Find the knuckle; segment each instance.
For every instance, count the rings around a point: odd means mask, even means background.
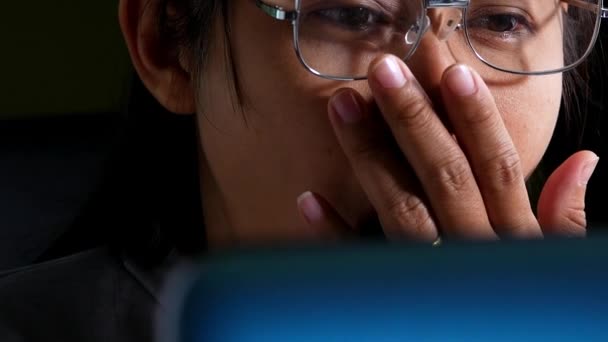
[[[393,222],[394,228],[408,228],[408,237],[418,240],[425,240],[432,232],[430,230],[432,218],[427,208],[420,198],[414,195],[402,194],[391,199],[387,209],[388,214],[390,218],[390,222]]]
[[[398,98],[395,107],[394,120],[402,127],[410,129],[416,129],[421,127],[428,123],[431,116],[431,110],[429,104],[426,99],[415,92],[412,87],[407,87],[408,89],[404,95]]]
[[[369,162],[378,158],[383,153],[385,153],[381,146],[381,143],[373,139],[369,139],[364,141],[359,141],[353,144],[350,149],[350,153],[355,164],[363,164]]]
[[[434,169],[435,174],[434,174],[438,187],[449,193],[458,193],[463,191],[469,187],[471,182],[474,180],[468,161],[465,156],[458,156],[444,162]]]
[[[563,213],[565,221],[565,227],[569,231],[577,231],[586,228],[587,225],[586,214],[584,207],[572,207],[565,209],[565,212]]]
[[[497,153],[495,157],[487,161],[485,166],[483,166],[483,170],[486,175],[493,175],[493,182],[489,182],[497,189],[500,189],[518,184],[523,182],[523,172],[521,166],[521,161],[519,155],[515,149],[511,148],[507,148],[498,153]]]
[[[573,206],[565,206],[555,212],[548,218],[546,218],[540,222],[543,232],[553,235],[556,235],[566,237],[582,237],[586,235],[587,231],[587,221],[584,202]]]
[[[478,126],[482,125],[490,125],[495,121],[491,120],[497,115],[495,109],[489,108],[484,106],[478,110],[468,111],[464,111],[469,115],[463,115],[463,120],[466,124]]]
[[[521,239],[525,239],[542,238],[542,232],[538,226],[538,224],[536,221],[532,222],[523,214],[511,219],[514,220],[507,225],[501,226],[493,227],[500,237],[508,238]]]

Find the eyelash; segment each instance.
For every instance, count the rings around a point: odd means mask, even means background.
[[[383,24],[387,22],[386,16],[379,12],[369,8],[363,7],[335,7],[337,8],[332,8],[314,11],[313,15],[349,30],[352,31],[367,31],[371,29],[373,25],[379,24]],[[360,15],[364,13],[366,19],[364,23],[358,23],[355,25],[345,22],[345,16],[350,15]],[[359,20],[363,18],[355,18]]]
[[[467,26],[470,29],[484,29],[492,33],[489,34],[498,34],[505,38],[509,38],[515,35],[534,34],[535,30],[533,23],[529,20],[524,15],[507,11],[495,12],[491,11],[485,11],[479,14],[475,15],[472,19],[468,19]],[[512,28],[505,30],[496,29],[491,27],[493,19],[506,19],[510,19],[508,24],[512,24]]]

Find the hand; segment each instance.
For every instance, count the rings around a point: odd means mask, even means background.
[[[453,66],[446,71],[441,82],[441,92],[453,133],[446,129],[423,90],[405,64],[397,58],[386,56],[375,61],[370,65],[369,84],[380,113],[370,106],[352,89],[341,89],[330,99],[329,116],[336,135],[362,187],[376,211],[385,234],[391,239],[403,239],[432,242],[441,236],[458,239],[539,238],[546,234],[585,235],[586,227],[584,201],[586,185],[599,159],[592,152],[584,151],[573,155],[552,174],[542,192],[538,207],[538,220],[534,215],[529,201],[519,156],[487,86],[477,73],[465,66]],[[311,227],[322,238],[348,236],[354,231],[319,194],[305,193],[298,200],[299,209]]]

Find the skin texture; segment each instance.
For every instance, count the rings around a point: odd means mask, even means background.
[[[135,68],[152,94],[168,109],[177,113],[196,113],[200,138],[202,191],[206,229],[210,245],[219,248],[233,245],[340,239],[354,235],[377,218],[387,238],[432,241],[440,235],[464,239],[533,238],[555,233],[580,236],[585,234],[584,201],[585,186],[598,160],[592,152],[582,151],[570,158],[552,175],[541,196],[538,219],[532,214],[525,187],[525,178],[535,169],[546,149],[556,123],[561,97],[561,75],[525,77],[499,73],[473,60],[465,66],[451,54],[447,41],[438,39],[439,28],[430,29],[408,64],[389,56],[380,57],[370,65],[369,80],[353,82],[330,81],[313,76],[302,67],[293,52],[290,26],[266,16],[249,0],[235,0],[231,6],[232,52],[244,96],[243,110],[235,108],[226,69],[222,34],[214,34],[210,58],[202,76],[202,87],[198,90],[186,61],[168,58],[155,33],[153,11],[143,11],[144,0],[121,0],[120,21]],[[471,71],[472,88],[462,94],[462,83],[456,76]]]

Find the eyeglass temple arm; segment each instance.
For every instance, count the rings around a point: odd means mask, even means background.
[[[598,8],[597,4],[595,4],[582,0],[561,0],[566,3],[573,6],[591,11],[595,13],[598,9]],[[601,18],[608,18],[608,8],[606,8],[600,7],[599,9],[601,12]]]
[[[292,21],[297,19],[297,11],[287,11],[280,7],[275,5],[271,5],[267,4],[260,0],[255,0],[257,7],[261,9],[265,13],[275,19],[280,20]]]

